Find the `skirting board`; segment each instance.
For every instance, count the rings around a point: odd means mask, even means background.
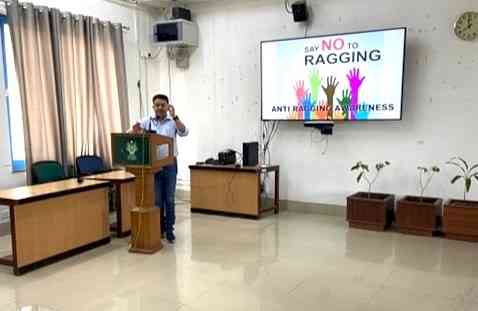
[[[288,210],[288,211],[304,213],[312,213],[333,216],[345,217],[346,213],[346,209],[345,206],[335,205],[329,204],[313,203],[294,201],[284,200],[280,200],[280,210],[283,211]],[[190,202],[190,191],[179,189],[176,192],[177,199]],[[267,204],[272,203],[272,200],[270,200]]]
[[[286,210],[294,212],[307,213],[314,213],[324,215],[346,217],[346,209],[344,206],[328,204],[317,203],[301,202],[297,201],[281,200],[280,202],[281,210]]]

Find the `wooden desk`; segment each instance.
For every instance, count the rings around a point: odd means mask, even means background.
[[[109,182],[104,181],[84,180],[81,184],[75,178],[61,181],[0,191],[0,204],[9,206],[12,244],[13,254],[0,260],[0,264],[12,266],[15,275],[20,275],[34,269],[87,250],[110,242],[110,234],[108,228],[108,192]]]
[[[116,236],[121,238],[129,236],[131,233],[131,210],[135,208],[135,198],[136,192],[135,181],[136,177],[132,174],[122,170],[88,176],[85,179],[94,180],[110,181],[115,187],[115,198],[116,222],[109,227],[116,233]]]
[[[190,165],[191,181],[191,212],[216,212],[224,214],[239,215],[250,217],[257,219],[265,212],[270,211],[279,212],[279,166],[257,167],[243,167],[211,165]],[[274,202],[272,208],[263,208],[261,200],[261,173],[275,172],[275,185]]]

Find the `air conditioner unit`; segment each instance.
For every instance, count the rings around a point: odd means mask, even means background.
[[[176,20],[161,21],[154,23],[153,28],[153,41],[156,45],[163,46],[198,46],[198,26],[194,23],[186,20],[180,19],[174,19]]]

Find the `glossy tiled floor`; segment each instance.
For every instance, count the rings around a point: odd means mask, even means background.
[[[177,245],[166,245],[162,252],[149,256],[127,253],[127,240],[115,240],[109,245],[28,274],[22,277],[14,277],[10,269],[0,266],[0,311],[11,311],[22,305],[42,305],[57,311],[87,310],[92,311],[121,311],[178,310],[182,311],[265,310],[371,310],[470,311],[478,310],[478,244],[401,235],[396,233],[378,233],[348,229],[342,218],[308,214],[284,213],[257,221],[201,215],[188,213],[186,204],[178,207]],[[0,238],[0,253],[9,246],[8,238]]]

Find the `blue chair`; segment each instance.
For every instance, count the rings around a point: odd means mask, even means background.
[[[31,170],[32,172],[32,185],[39,184],[66,179],[66,178],[63,166],[59,162],[55,161],[40,161],[32,164]]]
[[[105,168],[104,163],[101,157],[89,155],[85,155],[87,156],[80,156],[76,158],[77,177],[78,176],[82,176],[105,172]]]
[[[78,177],[100,173],[111,171],[105,169],[104,163],[101,157],[90,155],[80,156],[76,158],[76,168]],[[108,193],[109,199],[109,210],[112,211],[115,209],[115,202],[116,188],[112,184]]]

